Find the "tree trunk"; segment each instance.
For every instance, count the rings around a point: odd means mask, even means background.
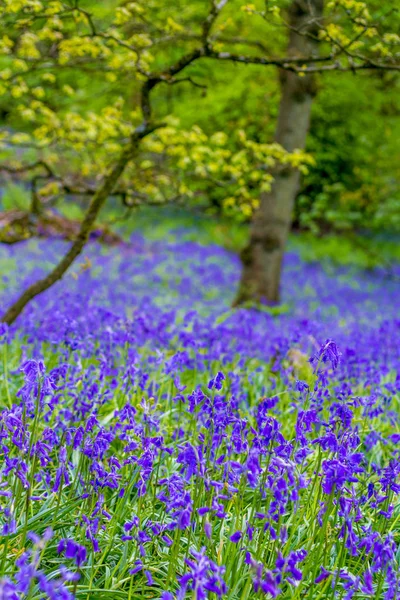
[[[106,175],[102,184],[93,197],[80,228],[78,235],[69,250],[61,260],[47,276],[28,287],[9,309],[5,313],[0,320],[8,325],[12,324],[29,302],[34,298],[51,287],[55,283],[60,280],[77,257],[82,251],[88,239],[91,230],[102,207],[113,190],[128,163],[133,157],[138,145],[139,139],[144,136],[141,131],[140,135],[134,136],[132,142],[121,154],[119,159],[107,176]]]
[[[298,191],[300,176],[298,169],[288,168],[277,173],[270,192],[261,195],[260,206],[253,218],[249,242],[241,254],[243,269],[237,297],[234,304],[239,305],[249,301],[273,303],[279,302],[282,259],[292,220],[292,215],[295,198]],[[296,149],[304,149],[310,122],[311,108],[316,89],[313,75],[300,76],[291,71],[280,71],[281,97],[275,140],[290,152]],[[288,56],[309,56],[317,53],[318,43],[316,37],[318,33],[318,19],[322,16],[323,0],[295,0],[289,8],[290,34],[288,46]]]

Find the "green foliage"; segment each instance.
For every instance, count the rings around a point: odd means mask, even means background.
[[[190,208],[164,207],[140,207],[127,219],[120,223],[121,230],[127,238],[133,233],[141,233],[151,240],[173,240],[176,230],[180,231],[183,239],[197,242],[206,246],[214,243],[238,254],[248,240],[248,224],[210,215],[194,213]],[[390,239],[379,235],[362,236],[343,232],[326,234],[320,237],[309,231],[293,232],[289,239],[289,251],[296,251],[304,261],[322,263],[328,269],[331,265],[352,266],[362,269],[387,266],[393,263],[400,263],[400,246],[397,235]],[[115,217],[114,213],[107,213],[107,223]],[[276,307],[279,312],[284,305]]]
[[[190,201],[197,197],[212,205],[219,213],[223,209],[226,214],[246,219],[250,217],[254,209],[258,206],[260,193],[270,191],[273,178],[271,171],[278,166],[286,165],[307,172],[307,165],[313,162],[301,149],[288,153],[278,144],[269,144],[256,142],[249,139],[244,130],[238,130],[229,137],[225,132],[218,132],[208,136],[196,125],[188,131],[183,131],[176,127],[170,126],[163,128],[144,143],[144,150],[150,156],[136,167],[141,170],[135,177],[140,184],[138,190],[162,202],[174,196],[181,199]],[[166,155],[163,163],[153,157],[162,152]],[[137,192],[130,194],[128,190],[127,194],[134,203]]]
[[[296,206],[296,220],[301,227],[317,232],[327,230],[353,230],[354,228],[400,230],[400,173],[398,157],[398,140],[400,133],[399,77],[386,73],[367,77],[358,75],[351,77],[341,75],[331,76],[323,80],[313,112],[311,130],[306,150],[316,159],[303,180],[303,186]]]
[[[84,212],[83,208],[75,202],[66,202],[61,204],[59,208],[59,212],[64,216],[72,220],[80,220],[83,218]]]
[[[20,210],[29,210],[30,202],[30,198],[28,190],[24,186],[14,183],[10,182],[7,183],[2,192],[1,199],[1,205],[3,210],[19,209]]]
[[[311,262],[319,262],[326,265],[332,264],[336,265],[353,266],[364,269],[371,269],[375,267],[387,267],[391,264],[400,262],[400,245],[396,237],[392,240],[383,239],[376,236],[364,237],[352,234],[348,235],[331,233],[318,238],[310,232],[304,232],[291,237],[290,246],[299,252],[304,261]]]
[[[0,109],[7,126],[0,133],[3,147],[19,151],[6,162],[14,170],[26,165],[29,153],[47,164],[50,170],[39,172],[39,195],[45,200],[63,199],[70,187],[81,193],[92,192],[143,117],[143,85],[162,74],[161,83],[152,93],[152,118],[169,125],[163,134],[161,128],[149,143],[153,148],[143,148],[120,182],[120,191],[128,206],[145,203],[210,201],[215,210],[225,209],[232,217],[248,218],[256,207],[259,194],[269,186],[274,162],[289,162],[288,155],[277,156],[272,141],[280,93],[275,62],[284,56],[287,43],[286,13],[289,1],[244,3],[240,0],[231,0],[220,10],[217,4],[200,2],[177,2],[173,6],[160,0],[146,2],[80,1],[1,0],[0,7],[2,18],[0,33]],[[358,70],[368,66],[391,69],[396,63],[400,41],[398,15],[388,14],[384,6],[348,0],[341,0],[327,5],[326,19],[320,27],[322,66],[307,57],[304,64],[284,58],[282,64],[303,75],[310,69],[355,69],[358,76],[330,74],[316,103],[313,130],[309,147],[317,164],[306,177],[301,200],[301,226],[309,228],[356,225],[374,216],[376,227],[399,221],[396,212],[397,191],[393,153],[394,129],[389,125],[379,162],[374,159],[378,127],[365,139],[365,120],[383,110],[397,110],[395,83],[391,95],[391,107],[382,100],[384,90],[377,90],[372,105],[367,105],[376,81]],[[199,127],[203,138],[194,149],[192,141],[187,164],[182,167],[182,157],[174,153],[178,145],[183,148]],[[198,59],[189,60],[179,78],[169,71],[172,65],[202,48]],[[223,156],[217,155],[213,142],[216,135],[225,136]],[[234,177],[227,177],[231,159],[235,161]],[[327,153],[323,132],[326,131],[330,149]],[[297,154],[294,163],[304,162],[304,156]],[[342,105],[346,120],[339,120]],[[380,162],[378,178],[373,167]],[[37,172],[26,175],[29,181]]]

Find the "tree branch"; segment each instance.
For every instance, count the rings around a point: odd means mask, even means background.
[[[161,125],[149,125],[143,124],[137,128],[132,136],[130,144],[122,151],[119,159],[107,176],[104,179],[103,183],[93,196],[83,221],[76,239],[68,251],[61,260],[47,276],[28,287],[22,294],[6,312],[0,320],[8,325],[12,324],[31,300],[48,289],[55,283],[61,279],[74,261],[81,253],[86,243],[93,225],[101,209],[114,188],[127,165],[137,152],[140,141]]]
[[[39,160],[35,162],[28,165],[23,165],[20,167],[12,167],[5,165],[0,165],[0,171],[4,171],[11,174],[21,174],[35,169],[41,166],[46,172],[49,177],[54,176],[53,172],[49,165],[43,160]]]
[[[195,87],[202,89],[207,89],[207,85],[196,82],[192,77],[188,76],[189,77],[184,77],[180,79],[172,79],[166,82],[167,83],[171,85],[179,84],[182,83],[187,82],[194,86]]]
[[[310,57],[298,58],[293,59],[289,57],[281,59],[276,59],[264,57],[239,55],[228,52],[217,52],[213,50],[209,50],[206,55],[207,57],[220,60],[224,60],[238,63],[268,66],[273,65],[285,70],[291,71],[300,74],[315,73],[334,70],[343,71],[372,70],[376,69],[400,71],[400,64],[394,63],[380,63],[366,57],[363,57],[364,62],[356,63],[347,66],[337,61],[331,64],[325,65],[320,65],[314,64],[311,66],[299,67],[295,65],[300,63],[305,64],[308,62],[318,63],[318,59]],[[328,60],[324,56],[323,61]]]
[[[209,13],[203,23],[202,30],[202,36],[203,42],[205,47],[207,47],[209,42],[209,35],[216,20],[222,10],[229,0],[221,0],[218,2],[215,0],[211,0],[211,8]]]

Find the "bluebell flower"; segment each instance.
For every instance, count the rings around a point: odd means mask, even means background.
[[[225,379],[225,377],[223,373],[222,372],[218,372],[215,377],[210,380],[208,384],[208,389],[212,389],[221,390],[222,388],[222,383]]]
[[[86,548],[78,543],[74,540],[70,538],[62,538],[57,547],[57,553],[64,553],[65,557],[73,560],[78,568],[86,561]]]

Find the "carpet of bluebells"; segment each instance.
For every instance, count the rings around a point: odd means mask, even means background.
[[[269,598],[320,600],[400,599],[400,395],[400,343],[399,286],[382,275],[303,263],[295,253],[286,257],[282,310],[229,310],[240,271],[238,257],[217,246],[205,246],[186,240],[179,232],[165,241],[148,241],[136,233],[129,244],[107,250],[94,243],[66,278],[30,305],[13,328],[1,327],[0,366],[0,596],[1,600],[140,599],[184,600]],[[23,287],[46,272],[66,248],[62,241],[53,240],[0,248],[2,309],[7,306]]]

